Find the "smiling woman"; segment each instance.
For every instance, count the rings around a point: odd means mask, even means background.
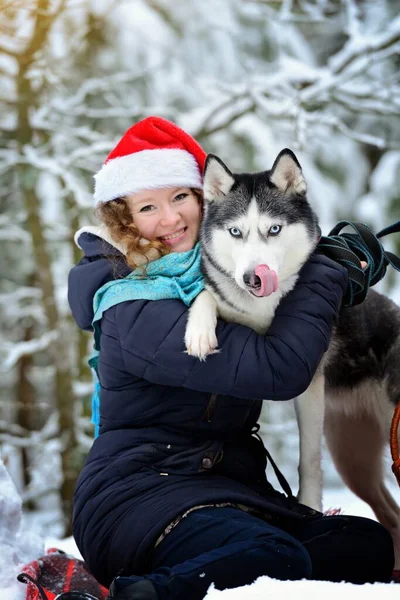
[[[167,188],[142,190],[98,205],[95,212],[100,221],[106,226],[111,237],[119,246],[124,248],[125,259],[129,267],[133,270],[151,260],[164,256],[171,252],[184,252],[193,248],[198,238],[202,214],[202,208],[203,200],[201,190],[186,187],[184,188]]]
[[[174,124],[157,117],[149,117],[131,127],[107,158],[96,177],[95,200],[106,233],[80,231],[76,241],[87,254],[70,273],[68,295],[73,315],[81,328],[95,331],[99,388],[99,410],[93,414],[99,432],[77,483],[74,501],[74,537],[87,565],[100,582],[110,588],[108,600],[202,600],[212,582],[218,590],[247,585],[263,574],[280,580],[309,578],[362,583],[389,580],[393,566],[393,546],[390,536],[379,523],[346,516],[324,517],[312,508],[299,504],[286,485],[286,495],[276,492],[266,478],[266,451],[256,432],[263,397],[281,401],[298,395],[309,385],[327,345],[347,283],[347,270],[322,255],[313,255],[303,269],[294,290],[281,300],[267,335],[260,335],[245,326],[219,320],[215,331],[220,351],[201,362],[185,352],[184,342],[189,306],[203,289],[200,248],[197,242],[202,214],[202,177],[206,155],[196,141]],[[275,281],[267,265],[260,262],[252,283],[254,295],[272,293]],[[145,266],[145,274],[129,271],[139,265]],[[232,231],[233,236],[243,233],[240,223]]]
[[[146,190],[127,195],[125,199],[133,218],[133,222],[142,237],[148,240],[159,240],[175,252],[183,252],[192,249],[198,239],[201,217],[201,192],[187,188],[160,189]]]
[[[202,182],[201,173],[204,165],[206,154],[194,139],[172,123],[158,118],[148,118],[129,129],[108,156],[103,166],[95,176],[96,180],[94,198],[97,204],[96,215],[107,228],[112,240],[123,248],[127,264],[133,270],[151,260],[161,257],[171,252],[183,252],[192,249],[198,238],[202,212]]]

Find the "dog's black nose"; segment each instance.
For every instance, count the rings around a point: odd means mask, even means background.
[[[250,281],[251,273],[249,272],[245,272],[243,276],[243,280],[246,286],[250,286]]]
[[[262,285],[261,284],[260,278],[256,275],[254,271],[247,271],[249,272],[245,272],[243,276],[243,280],[246,286],[252,288],[258,288]]]

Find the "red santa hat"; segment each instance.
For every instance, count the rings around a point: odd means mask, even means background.
[[[95,176],[95,186],[94,199],[96,203],[102,203],[132,193],[147,189],[178,187],[202,188],[202,175],[206,154],[195,140],[172,122],[161,118],[152,116],[144,119],[127,130],[116,146],[110,153],[101,169]]]

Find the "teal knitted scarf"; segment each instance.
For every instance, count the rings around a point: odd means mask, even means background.
[[[204,281],[201,269],[200,243],[197,243],[191,251],[169,254],[157,260],[150,262],[146,268],[146,276],[141,269],[136,269],[125,278],[108,282],[97,291],[93,299],[94,317],[93,322],[98,321],[106,310],[116,304],[127,301],[139,299],[151,300],[174,299],[181,299],[188,307],[197,295],[204,289]]]

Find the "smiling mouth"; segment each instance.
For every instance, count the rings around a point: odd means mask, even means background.
[[[163,241],[168,241],[173,240],[180,237],[181,236],[186,232],[187,228],[186,226],[178,231],[172,234],[165,236],[160,237],[159,239]]]

